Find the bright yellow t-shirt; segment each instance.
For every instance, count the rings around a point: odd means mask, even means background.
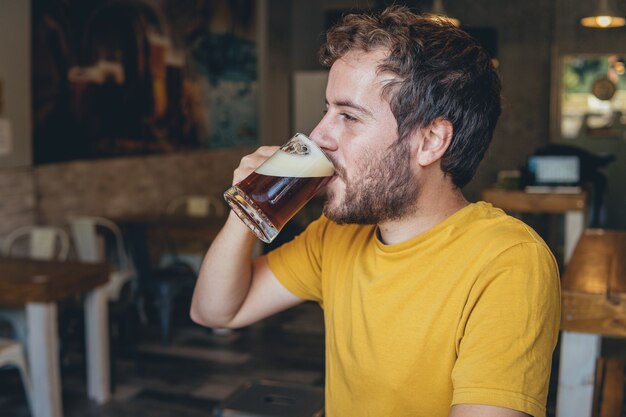
[[[309,226],[305,232],[268,255],[269,265],[282,284],[298,297],[319,302],[324,311],[326,339],[326,416],[331,417],[446,417],[452,404],[484,404],[511,408],[538,417],[544,417],[552,355],[557,340],[560,312],[560,284],[557,266],[553,256],[541,238],[528,226],[485,202],[469,205],[425,233],[401,244],[385,245],[377,237],[375,226],[337,225],[323,216]]]

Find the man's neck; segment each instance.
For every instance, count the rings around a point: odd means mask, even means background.
[[[437,187],[431,187],[431,189],[422,189],[412,212],[401,219],[379,223],[378,228],[382,242],[386,244],[394,244],[401,243],[417,236],[429,230],[439,224],[458,211],[469,204],[463,195],[460,189],[454,188],[445,188],[445,191]]]

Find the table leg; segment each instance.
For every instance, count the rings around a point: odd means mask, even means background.
[[[601,335],[563,331],[561,337],[561,344],[558,385],[556,417],[590,417],[592,413],[596,359],[600,356],[601,340]]]
[[[87,371],[88,397],[94,400],[99,404],[107,402],[110,398],[110,370],[109,341],[108,310],[107,294],[105,285],[91,291],[86,295],[85,302],[85,327],[87,354]]]
[[[34,417],[62,417],[61,379],[60,375],[57,309],[56,303],[27,303],[26,308],[28,361],[29,365],[33,390],[33,397]]]
[[[585,227],[585,216],[583,211],[567,211],[565,215],[564,242],[564,263],[566,266],[571,257],[575,247]]]

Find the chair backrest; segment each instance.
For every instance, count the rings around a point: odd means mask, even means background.
[[[107,293],[109,301],[120,301],[126,284],[130,282],[130,297],[132,298],[135,290],[137,273],[135,265],[126,249],[123,235],[118,225],[114,222],[106,218],[93,216],[79,216],[68,219],[78,258],[84,262],[108,262],[112,267],[107,286]]]
[[[121,269],[131,268],[131,263],[128,254],[126,250],[122,233],[118,225],[114,222],[106,218],[94,216],[78,216],[69,218],[70,228],[75,245],[77,255],[80,260],[84,262],[99,262],[108,261]],[[109,242],[111,243],[112,250],[108,250]]]
[[[70,239],[66,231],[61,228],[53,226],[44,226],[31,225],[18,228],[7,235],[3,241],[2,248],[2,253],[6,256],[12,256],[16,248],[25,248],[25,255],[34,259],[47,260],[55,259],[62,260],[66,260],[69,252],[70,244]]]
[[[213,196],[203,195],[185,195],[173,199],[168,205],[166,209],[166,214],[172,214],[181,213],[191,217],[207,217],[211,216],[222,217],[225,213],[224,205],[221,200]]]

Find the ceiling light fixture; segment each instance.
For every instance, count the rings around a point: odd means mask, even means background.
[[[594,15],[582,18],[580,22],[582,26],[593,28],[611,28],[626,26],[626,18],[617,15],[609,6],[608,0],[598,0],[598,7]]]

